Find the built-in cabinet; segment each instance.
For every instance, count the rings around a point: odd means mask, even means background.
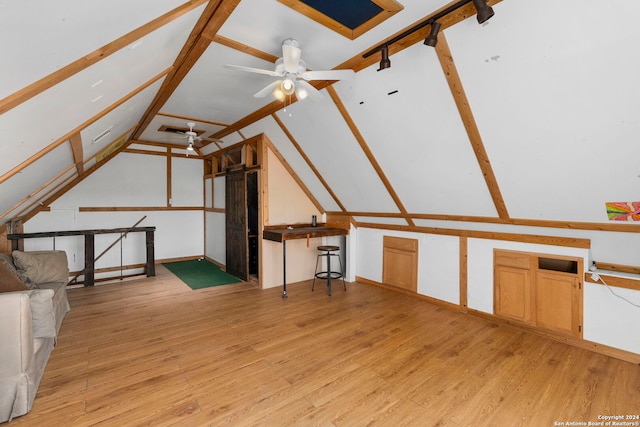
[[[494,254],[494,315],[513,321],[560,334],[582,337],[582,298],[583,292],[581,274],[583,270],[582,259],[561,256],[502,250],[495,249]]]
[[[417,292],[418,264],[418,240],[391,236],[383,236],[383,283],[414,292]]]

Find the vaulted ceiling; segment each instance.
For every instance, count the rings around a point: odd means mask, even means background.
[[[472,2],[444,17],[436,48],[422,44],[431,29],[429,25],[390,45],[391,68],[377,71],[381,54],[363,55],[454,3],[432,0],[372,1],[385,9],[384,17],[350,33],[322,16],[307,16],[297,1],[259,0],[118,0],[0,1],[0,44],[4,59],[0,83],[0,224],[43,208],[122,150],[145,146],[186,147],[185,136],[159,131],[164,126],[183,128],[192,121],[203,136],[217,139],[201,148],[202,157],[260,133],[265,133],[325,212],[347,212],[360,221],[417,226],[437,219],[530,224],[542,222],[606,223],[605,202],[637,199],[640,122],[637,117],[639,60],[633,55],[640,33],[634,17],[639,15],[640,5],[631,0],[614,0],[606,4],[580,1],[490,1],[496,16],[479,26]],[[226,63],[270,70],[281,53],[281,42],[289,37],[298,40],[309,70],[353,69],[354,78],[337,82],[314,81],[324,99],[280,102],[272,97],[256,98],[252,95],[273,81],[275,77],[225,68]],[[616,23],[602,32],[602,21]]]

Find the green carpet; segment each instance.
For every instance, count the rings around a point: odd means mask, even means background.
[[[193,290],[241,282],[240,279],[223,271],[216,265],[206,260],[190,260],[184,261],[165,263],[162,264]]]

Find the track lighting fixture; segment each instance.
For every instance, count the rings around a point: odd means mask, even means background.
[[[472,0],[475,7],[477,11],[477,20],[480,25],[485,22],[493,16],[494,16],[494,12],[492,8],[486,4],[486,0]]]
[[[388,46],[386,45],[382,47],[381,52],[381,59],[379,67],[381,67],[376,71],[380,71],[391,67],[391,63],[389,57]]]
[[[435,47],[437,43],[437,36],[439,31],[441,27],[441,24],[437,22],[433,22],[431,25],[431,29],[430,33],[426,38],[423,44],[433,47]]]
[[[460,0],[454,3],[434,14],[410,28],[392,38],[387,40],[363,54],[363,58],[367,58],[379,51],[383,54],[378,71],[390,67],[390,62],[388,58],[388,47],[393,44],[431,24],[431,31],[425,40],[424,44],[435,47],[437,43],[437,34],[441,26],[436,20],[443,18],[473,1],[477,14],[477,20],[479,24],[484,23],[494,15],[493,9],[487,4],[487,0]]]

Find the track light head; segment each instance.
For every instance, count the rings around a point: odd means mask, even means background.
[[[494,16],[494,12],[492,8],[486,4],[486,0],[472,0],[475,7],[477,11],[477,20],[480,25],[485,22],[493,16]]]
[[[388,47],[387,45],[386,45],[382,47],[381,52],[381,59],[379,67],[381,67],[376,71],[380,71],[391,67],[391,63],[389,58]]]
[[[439,31],[441,27],[441,24],[437,22],[433,22],[431,25],[431,29],[430,33],[426,38],[423,44],[433,47],[435,47],[437,43],[437,36]]]

